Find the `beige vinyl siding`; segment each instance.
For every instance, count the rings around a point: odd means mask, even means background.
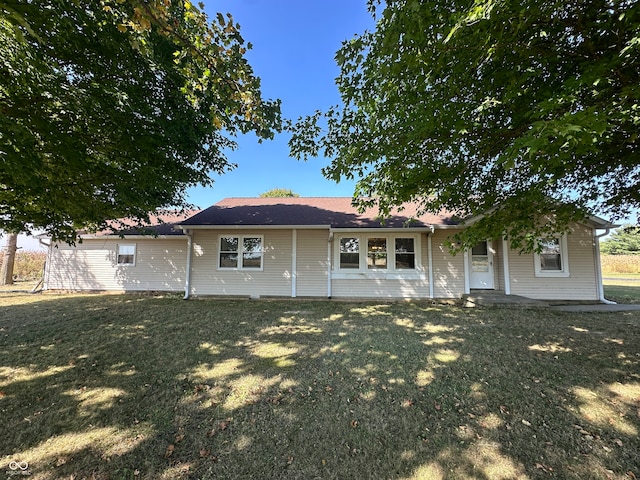
[[[404,279],[372,278],[363,273],[361,279],[352,278],[348,279],[334,279],[332,282],[332,296],[338,298],[384,298],[389,299],[410,298],[415,299],[424,298],[428,298],[429,294],[428,279]]]
[[[327,279],[328,263],[328,238],[329,234],[328,230],[297,230],[297,273],[296,284],[297,296],[326,297],[328,293]]]
[[[193,244],[191,278],[191,294],[198,295],[265,296],[291,296],[292,290],[291,284],[292,272],[292,230],[253,230],[249,231],[241,230],[213,230],[196,230],[193,235]],[[220,236],[263,236],[263,268],[259,270],[249,269],[227,270],[218,268],[219,240]]]
[[[450,253],[448,248],[444,243],[448,236],[456,234],[456,230],[436,230],[432,236],[434,297],[437,298],[460,298],[465,292],[464,265],[464,254],[460,253],[454,256]]]
[[[569,277],[536,277],[534,267],[534,254],[526,254],[520,255],[514,251],[509,251],[509,260],[511,293],[535,299],[554,300],[598,300],[598,293],[595,269],[593,237],[593,233],[591,229],[585,226],[575,225],[572,233],[567,234],[567,242]]]
[[[186,237],[178,237],[174,239],[87,239],[73,247],[65,244],[54,245],[49,250],[45,275],[45,289],[81,290],[134,291],[182,291],[185,285]],[[135,265],[116,265],[118,244],[136,245]]]

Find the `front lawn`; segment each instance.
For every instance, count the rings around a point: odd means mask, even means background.
[[[640,476],[640,312],[602,314],[564,313],[547,310],[471,309],[415,303],[352,303],[321,301],[182,300],[177,297],[114,295],[44,295],[0,294],[0,471],[11,476],[28,472],[33,479],[168,479],[301,478],[450,479],[569,478],[634,479]]]

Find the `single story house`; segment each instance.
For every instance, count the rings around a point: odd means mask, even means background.
[[[463,254],[452,256],[445,244],[447,237],[465,227],[451,215],[416,215],[416,208],[409,205],[381,222],[374,210],[359,214],[349,198],[319,197],[315,198],[228,198],[187,218],[165,218],[166,223],[156,230],[156,236],[142,235],[134,229],[124,235],[85,235],[78,245],[50,244],[44,281],[44,289],[184,292],[185,296],[249,296],[403,299],[458,298],[476,289],[493,290],[534,299],[605,301],[602,286],[598,230],[608,230],[613,225],[597,216],[573,225],[569,233],[545,239],[542,253],[519,254],[502,238],[487,239]]]

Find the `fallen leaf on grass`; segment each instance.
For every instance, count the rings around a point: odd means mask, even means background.
[[[165,451],[164,456],[166,458],[168,458],[174,453],[175,447],[173,444],[169,444],[171,445],[168,445]]]
[[[524,419],[520,422],[526,426],[529,426],[530,428],[531,424],[529,421],[528,421]]]
[[[619,439],[618,438],[613,441],[613,442],[620,447],[623,447],[623,442]]]
[[[211,449],[208,449],[202,448],[199,453],[200,457],[203,458],[207,457],[210,455],[211,451]]]
[[[353,428],[356,428],[358,426],[358,422],[357,420],[353,420],[350,422],[350,426]]]
[[[551,473],[553,472],[553,468],[543,464],[539,463],[536,464],[536,469],[542,470],[547,473]]]

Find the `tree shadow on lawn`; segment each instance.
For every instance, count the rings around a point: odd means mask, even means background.
[[[0,474],[10,471],[10,462],[26,462],[31,478],[413,478],[633,478],[639,474],[637,455],[640,448],[640,316],[637,312],[587,315],[536,310],[462,309],[417,303],[360,303],[285,301],[181,301],[177,297],[119,296],[43,296],[37,297],[0,297],[0,411],[2,417]]]

